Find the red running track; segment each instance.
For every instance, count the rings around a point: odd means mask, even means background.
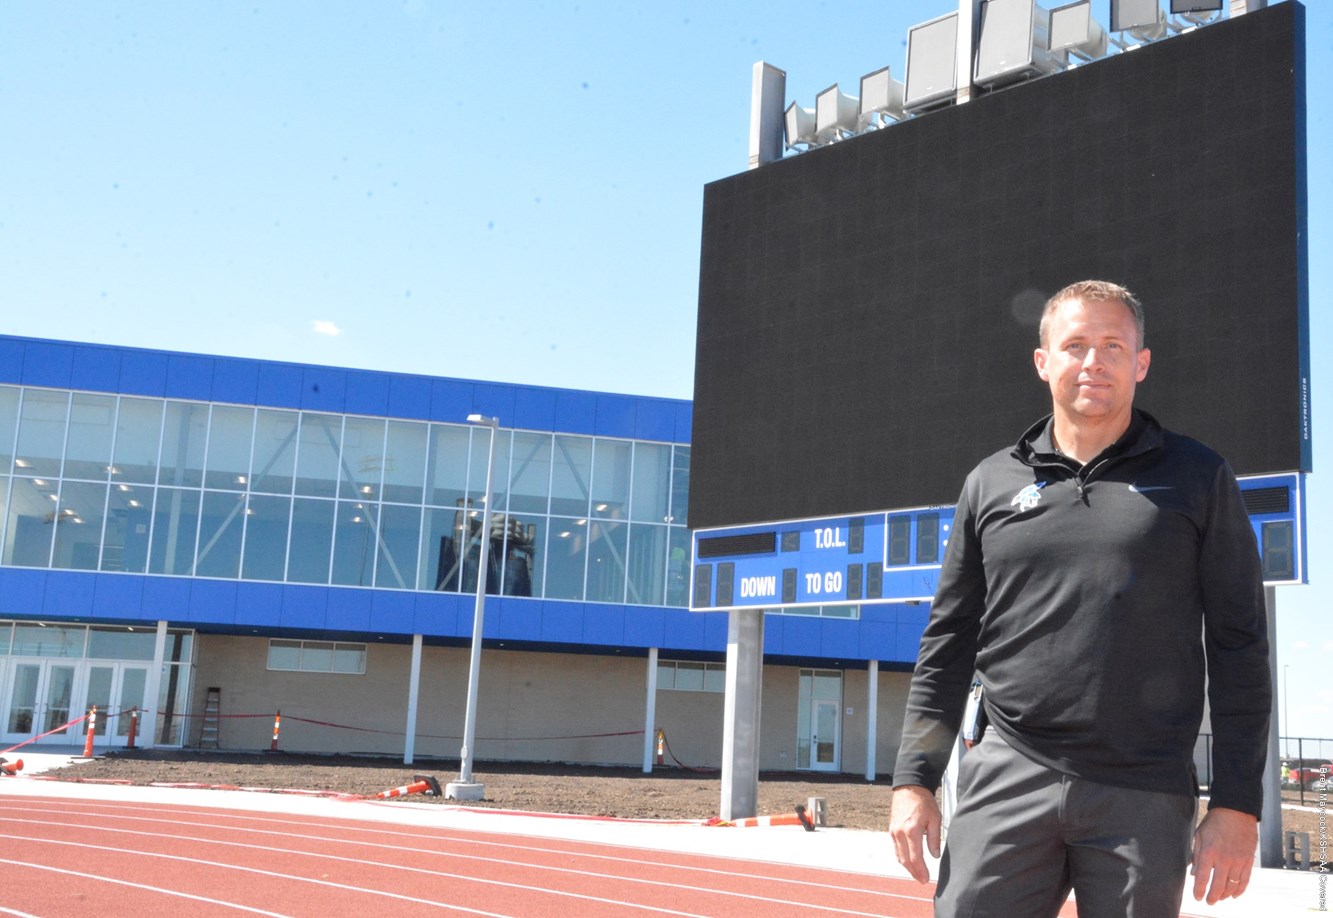
[[[932,889],[909,880],[721,857],[663,852],[605,844],[374,822],[188,806],[25,796],[0,798],[0,913],[52,917],[97,915],[167,915],[402,916],[449,913],[490,916],[718,916],[862,915],[913,918],[929,915]]]

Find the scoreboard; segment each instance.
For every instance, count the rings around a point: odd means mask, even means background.
[[[930,601],[934,595],[954,516],[954,506],[929,507],[701,530],[693,532],[693,576],[690,608],[694,611]],[[1259,550],[1266,585],[1306,583],[1304,475],[1300,473],[1241,477],[1240,486]]]

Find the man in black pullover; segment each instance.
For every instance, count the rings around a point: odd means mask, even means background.
[[[1213,902],[1242,894],[1248,884],[1257,842],[1271,685],[1259,556],[1234,476],[1222,458],[1198,442],[1170,432],[1132,405],[1136,384],[1146,378],[1151,354],[1143,345],[1143,308],[1126,289],[1104,281],[1084,281],[1060,291],[1046,305],[1034,364],[1052,394],[1053,413],[1024,434],[1017,445],[983,460],[965,482],[909,695],[902,744],[895,768],[891,831],[898,860],[921,882],[929,880],[923,850],[939,857],[941,815],[934,798],[955,742],[974,672],[983,687],[984,739],[961,760],[959,804],[951,822],[936,895],[936,916],[1055,916],[1072,887],[1081,916],[1176,916],[1191,860],[1194,896]],[[1192,756],[1203,709],[1206,673],[1214,742],[1210,807],[1195,831],[1197,785]]]

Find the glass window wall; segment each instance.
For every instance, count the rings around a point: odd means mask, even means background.
[[[206,470],[204,481],[205,487],[214,489],[245,490],[248,484],[255,413],[253,409],[227,406],[213,406],[209,427]]]
[[[20,389],[13,386],[0,386],[0,474],[8,474],[12,468],[14,447],[18,416]]]
[[[15,566],[461,592],[475,591],[480,551],[480,520],[492,431],[483,427],[0,386],[0,448],[12,441],[14,475],[0,478],[0,563]],[[609,438],[500,429],[495,436],[492,527],[485,541],[490,556],[487,590],[504,595],[651,605],[687,603],[689,534],[682,524],[689,468],[688,447]]]
[[[116,398],[109,396],[74,393],[71,402],[63,474],[65,478],[105,481],[109,474],[115,425]]]
[[[19,474],[55,478],[60,476],[70,392],[25,389],[22,397],[15,458],[15,472]]]
[[[121,482],[150,484],[156,481],[165,402],[155,399],[122,397],[119,402],[112,467],[112,479]]]

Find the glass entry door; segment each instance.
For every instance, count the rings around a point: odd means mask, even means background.
[[[842,672],[826,670],[801,670],[799,678],[797,740],[797,768],[819,771],[837,771],[840,763],[840,718]]]
[[[147,666],[122,663],[96,663],[89,666],[84,710],[96,705],[98,713],[95,735],[99,744],[105,739],[112,746],[126,744],[134,710],[142,712],[145,706],[145,691],[148,670]]]
[[[49,733],[37,742],[46,744],[68,745],[84,734],[78,725],[65,727],[72,718],[75,686],[78,669],[77,664],[53,661],[15,659],[12,663],[12,676],[8,698],[4,700],[3,739],[7,745]]]

